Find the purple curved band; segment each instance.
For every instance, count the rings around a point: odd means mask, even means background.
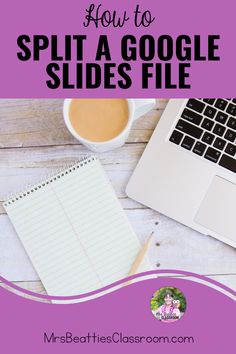
[[[168,270],[153,270],[136,274],[125,278],[108,285],[102,288],[86,293],[78,295],[68,296],[52,296],[40,294],[34,292],[29,290],[24,289],[1,276],[0,277],[0,281],[6,285],[14,289],[23,293],[37,298],[51,300],[73,300],[85,298],[89,296],[95,295],[131,280],[137,279],[143,277],[143,276],[163,274],[175,274],[189,276],[194,277],[200,279],[217,286],[222,289],[235,296],[236,296],[236,291],[216,281],[205,276],[190,272],[186,271],[181,271],[172,269]]]

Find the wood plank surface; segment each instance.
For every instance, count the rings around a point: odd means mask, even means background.
[[[192,271],[197,273],[214,275],[222,282],[236,289],[236,250],[210,237],[204,236],[128,198],[125,193],[125,187],[166,105],[167,100],[157,100],[156,108],[135,122],[127,142],[122,148],[98,155],[121,203],[126,212],[131,223],[142,243],[152,230],[156,231],[156,238],[149,255],[153,266],[162,269],[176,269]],[[52,174],[86,155],[90,152],[70,135],[64,125],[62,114],[63,99],[51,99],[15,100],[0,100],[0,201],[4,200],[12,193],[22,190],[26,186],[38,182],[46,176]],[[43,291],[37,275],[32,266],[0,202],[0,274],[13,281],[19,282],[38,291]]]
[[[0,100],[0,147],[24,147],[60,145],[77,145],[78,143],[68,131],[64,124],[62,110],[63,100],[49,99],[42,100],[38,99],[20,100]],[[167,100],[158,100],[156,108],[148,113],[145,118],[136,120],[133,126],[127,142],[147,142],[160,117],[162,112],[166,105]]]

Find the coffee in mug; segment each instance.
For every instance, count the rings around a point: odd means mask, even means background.
[[[111,140],[118,136],[125,128],[128,122],[129,116],[129,107],[126,99],[82,99],[72,99],[69,108],[69,118],[72,126],[79,136],[89,141],[96,142],[103,142]]]
[[[79,142],[83,144],[89,149],[97,153],[108,151],[119,147],[123,145],[128,137],[131,128],[134,121],[141,116],[145,114],[154,107],[156,102],[155,99],[82,99],[65,99],[63,106],[63,113],[65,124],[70,132]]]

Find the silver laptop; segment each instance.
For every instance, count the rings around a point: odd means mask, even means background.
[[[128,196],[204,234],[212,236],[236,248],[236,99],[171,99],[168,104],[127,186],[126,192]]]

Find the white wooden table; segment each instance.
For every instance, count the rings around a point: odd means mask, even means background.
[[[227,285],[236,290],[236,250],[212,238],[204,236],[158,213],[143,206],[128,198],[125,193],[125,186],[153,131],[165,107],[167,100],[157,100],[157,108],[138,120],[134,124],[127,142],[124,146],[116,150],[98,155],[109,177],[119,199],[135,231],[142,243],[152,230],[156,229],[156,241],[150,251],[150,258],[154,268],[161,269],[176,269],[189,271],[207,275]],[[10,193],[18,191],[28,184],[33,183],[87,154],[89,151],[75,140],[65,128],[62,115],[62,99],[56,99],[9,99],[0,100],[0,201],[4,200]],[[44,292],[42,285],[15,232],[1,204],[0,207],[0,274],[6,278],[25,288],[38,292]]]

